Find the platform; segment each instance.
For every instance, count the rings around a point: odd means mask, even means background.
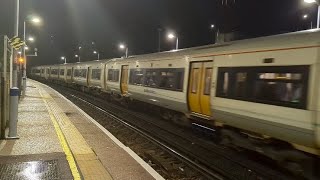
[[[145,180],[152,179],[164,179],[131,150],[120,142],[110,133],[96,122],[88,115],[60,94],[48,86],[32,80],[28,80],[27,85],[26,97],[20,100],[19,106],[18,123],[18,135],[19,139],[13,140],[0,140],[0,179],[90,179],[94,180],[103,179],[141,179]]]

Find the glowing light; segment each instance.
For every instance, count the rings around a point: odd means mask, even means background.
[[[22,63],[24,62],[24,59],[23,58],[19,58],[19,62]]]
[[[97,54],[97,51],[93,51],[94,54]]]
[[[63,60],[66,58],[64,56],[60,58]]]
[[[29,50],[29,47],[25,46],[27,47],[24,47],[25,50]]]
[[[125,47],[125,45],[124,44],[120,44],[119,47],[120,49],[124,49]]]
[[[76,53],[75,57],[79,57]]]
[[[175,38],[175,35],[173,33],[169,33],[168,36],[169,39],[171,39]]]
[[[214,24],[211,24],[210,28],[212,29],[216,26]]]
[[[309,3],[316,3],[316,0],[304,0],[304,2]]]
[[[308,18],[308,15],[306,14],[304,15],[303,16],[304,19]]]
[[[34,17],[31,21],[34,23],[40,23],[41,22],[40,18],[36,17]]]
[[[34,41],[34,38],[33,37],[29,37],[28,40],[32,42]]]

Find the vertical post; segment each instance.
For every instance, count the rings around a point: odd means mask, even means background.
[[[320,21],[320,4],[318,4],[318,8],[317,21],[317,29],[319,29]]]
[[[128,58],[128,46],[126,49],[126,58]]]
[[[23,38],[25,40],[23,40],[25,44],[23,46],[23,57],[24,59],[23,70],[22,83],[23,81],[22,88],[23,86],[22,93],[22,97],[25,97],[26,89],[26,60],[27,62],[26,56],[27,58],[25,50],[26,44],[26,21],[24,21]]]
[[[161,50],[161,33],[162,29],[160,28],[158,28],[158,52],[162,51]]]
[[[19,90],[17,87],[14,87],[10,89],[10,115],[9,130],[9,134],[8,138],[12,139],[16,139],[17,137],[17,126],[18,108]]]
[[[100,56],[98,52],[98,60],[100,60]]]
[[[14,50],[14,59],[13,57],[14,62],[12,63],[13,67],[13,86],[10,90],[10,109],[9,118],[10,116],[9,123],[9,137],[7,138],[13,138],[13,139],[17,138],[17,126],[18,106],[18,100],[19,90],[17,87],[17,50]],[[18,36],[19,20],[19,0],[16,0],[15,3],[15,17],[14,32],[14,36]]]
[[[64,61],[65,59],[65,64],[67,64],[67,58],[65,56]]]
[[[179,40],[177,36],[176,43],[176,50],[178,50],[179,44]]]

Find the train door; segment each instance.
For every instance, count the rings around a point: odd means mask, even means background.
[[[121,92],[123,95],[128,93],[128,65],[123,65],[121,69],[121,83],[120,81],[121,87]]]
[[[210,103],[210,95],[212,79],[213,66],[213,62],[211,61],[207,61],[203,62],[195,62],[191,63],[190,68],[189,86],[188,89],[188,100],[189,110],[193,113],[199,114],[207,116],[211,116]]]
[[[88,67],[87,70],[87,86],[90,86],[91,84],[91,75],[92,73],[91,72],[92,68],[90,67]]]

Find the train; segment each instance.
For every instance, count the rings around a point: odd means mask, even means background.
[[[47,65],[32,67],[31,76],[46,81],[57,81],[91,91],[103,92],[122,101],[139,101],[151,106],[160,108],[164,118],[171,119],[181,119],[182,115],[192,122],[193,126],[208,127],[214,131],[219,131],[221,142],[261,153],[292,168],[292,162],[301,162],[311,158],[319,163],[320,149],[320,31],[315,30],[297,32],[235,41],[156,53],[141,55],[76,63],[53,65]],[[307,166],[299,166],[300,169]]]

